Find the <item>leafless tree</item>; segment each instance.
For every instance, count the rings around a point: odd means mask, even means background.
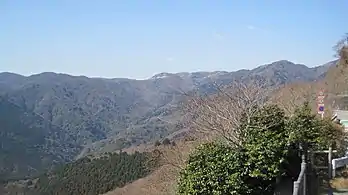
[[[335,56],[338,57],[339,61],[338,62],[334,68],[330,69],[326,75],[326,82],[327,82],[329,86],[328,87],[333,94],[338,95],[338,94],[342,95],[346,95],[348,90],[347,86],[348,78],[348,70],[347,72],[348,64],[348,33],[347,33],[340,39],[334,47]]]
[[[189,127],[191,132],[200,135],[205,135],[199,137],[220,135],[231,144],[239,146],[244,136],[243,129],[240,128],[243,119],[248,125],[252,117],[258,109],[263,107],[269,98],[270,92],[265,86],[265,82],[261,80],[256,81],[254,80],[246,83],[238,82],[234,82],[226,87],[222,87],[215,84],[215,88],[217,89],[217,93],[212,95],[195,95],[189,98],[189,100],[184,109],[187,117],[189,117]]]
[[[302,105],[305,101],[309,102],[313,107],[314,105],[315,107],[317,102],[315,101],[319,91],[318,89],[324,88],[318,84],[316,83],[304,83],[300,82],[302,83],[295,83],[284,86],[275,92],[272,97],[271,101],[276,104],[284,110],[287,115],[290,115],[294,113],[295,108]],[[315,109],[314,107],[312,108]]]
[[[341,59],[343,58],[343,59],[347,60],[348,58],[348,33],[346,33],[335,45],[333,48],[335,52],[335,56]]]

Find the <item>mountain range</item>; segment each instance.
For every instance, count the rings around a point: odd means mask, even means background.
[[[233,72],[219,71],[213,72],[175,73],[161,73],[145,80],[92,78],[47,72],[26,77],[21,75],[5,72],[0,74],[0,178],[4,180],[20,178],[37,174],[55,165],[68,162],[88,154],[113,151],[139,144],[153,142],[171,135],[183,129],[181,122],[182,114],[177,104],[185,99],[183,94],[193,91],[198,91],[202,93],[214,93],[214,84],[226,85],[235,81],[247,82],[253,80],[263,80],[267,86],[279,86],[295,82],[320,80],[324,77],[328,69],[337,62],[333,61],[317,67],[311,68],[304,65],[282,60],[250,70],[241,70]]]

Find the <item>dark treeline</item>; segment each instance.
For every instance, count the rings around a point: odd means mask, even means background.
[[[128,154],[124,152],[119,153],[109,154],[98,158],[92,159],[86,157],[77,161],[58,168],[54,171],[45,174],[39,177],[37,181],[34,180],[29,182],[28,186],[32,186],[26,189],[26,194],[34,195],[71,195],[82,194],[95,195],[104,193],[116,188],[121,187],[137,179],[144,177],[151,172],[157,163],[151,159],[149,153],[142,153],[136,152],[133,154]]]

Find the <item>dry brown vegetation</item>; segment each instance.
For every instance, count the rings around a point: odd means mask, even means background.
[[[120,188],[105,194],[108,195],[137,195],[141,194],[152,195],[166,195],[175,194],[176,181],[181,167],[194,147],[203,142],[208,141],[208,139],[201,139],[204,137],[221,136],[230,142],[237,144],[242,135],[236,130],[241,116],[251,106],[258,106],[264,104],[266,99],[262,99],[268,96],[269,91],[266,92],[259,83],[253,83],[248,85],[239,83],[233,85],[226,89],[218,90],[219,93],[213,96],[197,98],[191,98],[186,108],[188,115],[193,122],[190,127],[191,133],[195,133],[195,141],[189,141],[181,140],[175,147],[169,146],[162,146],[158,148],[162,155],[164,165],[145,178],[140,179],[122,188]],[[316,108],[316,98],[319,90],[324,90],[326,96],[325,103],[327,111],[327,115],[331,115],[332,106],[337,94],[348,91],[348,49],[343,40],[347,40],[348,34],[335,48],[340,59],[336,66],[332,67],[328,72],[324,80],[320,81],[305,83],[295,83],[284,86],[275,91],[272,91],[272,96],[271,101],[283,107],[287,113],[292,113],[294,108],[305,101],[309,101],[315,110]],[[250,117],[252,113],[247,112],[246,118]],[[249,86],[254,85],[254,87]]]
[[[344,169],[337,178],[332,179],[330,182],[331,187],[333,187],[335,189],[348,189],[348,169]]]
[[[242,131],[239,128],[242,120],[250,121],[251,118],[257,110],[253,108],[260,108],[267,102],[267,98],[270,90],[268,90],[264,87],[262,82],[253,81],[249,83],[241,83],[235,82],[232,84],[223,88],[216,86],[217,92],[216,94],[208,96],[194,96],[190,98],[184,110],[191,122],[188,127],[192,133],[194,133],[200,137],[218,136],[223,138],[231,144],[238,145],[244,136]]]
[[[141,194],[152,195],[166,195],[175,194],[177,176],[178,176],[180,169],[188,155],[200,142],[199,140],[193,141],[186,141],[182,140],[177,142],[176,146],[162,146],[155,148],[162,153],[164,157],[163,166],[153,172],[153,173],[146,177],[138,180],[121,188],[116,189],[113,191],[107,193],[104,195],[137,195]]]

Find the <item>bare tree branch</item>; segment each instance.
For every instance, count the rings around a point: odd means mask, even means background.
[[[343,53],[341,53],[345,50],[343,49],[347,49],[348,43],[348,33],[347,33],[334,45],[333,49],[335,52],[335,57],[341,58]]]
[[[318,87],[316,83],[294,83],[296,84],[291,84],[283,87],[275,92],[271,100],[271,101],[279,106],[284,110],[287,115],[290,115],[294,113],[295,108],[301,105],[306,101],[310,102],[313,106],[315,106],[317,102],[316,101],[315,102],[318,91]]]
[[[239,145],[243,139],[244,135],[243,129],[241,128],[242,120],[245,120],[249,124],[252,118],[257,111],[265,105],[268,99],[270,90],[267,91],[263,81],[253,81],[248,83],[234,82],[230,85],[225,87],[218,86],[215,82],[214,86],[217,90],[217,93],[212,95],[199,95],[191,96],[184,109],[187,117],[189,117],[189,127],[191,131],[200,135],[204,135],[221,136],[227,140],[230,144]]]

